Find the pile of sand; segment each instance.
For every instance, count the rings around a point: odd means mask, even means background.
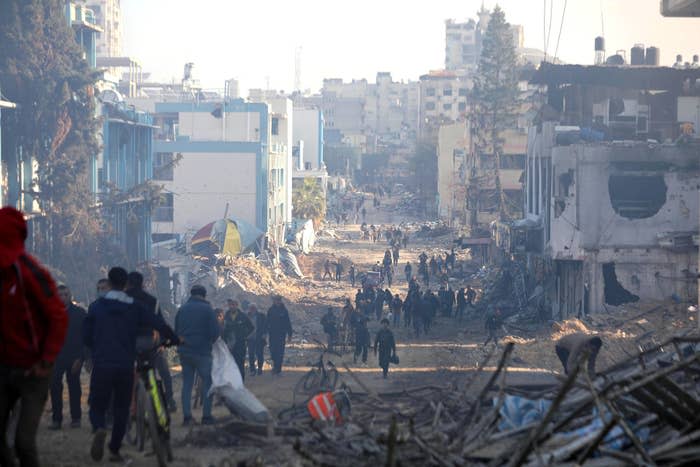
[[[591,330],[582,321],[576,318],[571,318],[561,322],[555,322],[552,326],[552,333],[550,338],[553,342],[567,335],[576,333],[593,334],[596,332]]]

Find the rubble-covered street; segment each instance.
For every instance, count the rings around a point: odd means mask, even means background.
[[[73,467],[113,465],[135,467],[535,467],[700,466],[700,50],[700,0],[407,2],[230,1],[116,0],[0,0],[0,434],[0,467]]]
[[[572,332],[596,333],[605,340],[597,362],[601,370],[630,360],[636,368],[639,348],[652,348],[675,335],[685,334],[696,328],[696,316],[683,306],[669,302],[629,304],[610,314],[598,314],[556,323],[507,320],[500,345],[484,344],[484,314],[476,307],[463,321],[439,316],[429,335],[415,338],[411,329],[401,326],[394,328],[401,365],[392,367],[389,379],[384,380],[372,354],[366,365],[353,363],[352,351],[329,357],[340,370],[340,380],[349,387],[353,413],[347,425],[333,429],[316,427],[306,420],[277,420],[277,416],[293,405],[295,384],[318,358],[318,341],[326,342],[319,320],[329,305],[337,310],[356,293],[345,276],[339,283],[321,279],[325,258],[341,259],[345,265],[352,261],[359,270],[365,270],[381,259],[387,244],[360,240],[359,225],[332,226],[333,235],[322,233],[313,252],[298,259],[306,279],[298,279],[275,273],[250,256],[232,260],[238,283],[229,283],[210,298],[215,306],[221,306],[226,298],[246,299],[265,310],[273,293],[282,294],[289,309],[294,330],[292,344],[288,346],[286,365],[281,375],[272,375],[267,364],[263,375],[247,377],[245,384],[272,413],[275,420],[270,426],[251,424],[231,416],[223,405],[215,406],[216,427],[180,427],[178,414],[173,415],[174,466],[236,465],[243,460],[249,465],[357,465],[350,459],[362,456],[371,465],[383,464],[392,456],[399,464],[416,462],[425,465],[462,465],[493,460],[509,450],[523,446],[523,429],[516,429],[512,435],[500,429],[510,397],[550,397],[556,395],[564,376],[553,348],[556,340]],[[88,449],[61,449],[64,445],[87,446],[90,434],[88,427],[77,430],[40,431],[40,441],[52,466],[84,465]],[[446,235],[412,235],[408,249],[402,251],[401,266],[406,260],[416,264],[420,252],[448,252],[455,233],[445,228]],[[468,250],[460,250],[457,261],[464,271],[476,271],[449,281],[454,290],[469,282],[487,288],[492,285],[471,260]],[[392,200],[379,209],[368,212],[368,221],[380,224],[400,221]],[[124,448],[134,466],[151,466],[151,461],[128,445]],[[391,290],[405,297],[408,285],[400,273]],[[663,346],[665,359],[673,361],[674,346]],[[493,439],[512,447],[494,450]],[[500,408],[501,418],[493,412],[491,400]],[[378,327],[376,320],[369,323],[372,336]],[[544,444],[538,452],[545,456],[551,455]],[[691,386],[688,398],[699,400]],[[575,386],[577,393],[585,394],[585,387]],[[175,383],[177,394],[181,381],[176,374]],[[656,365],[650,359],[647,373]],[[562,456],[556,449],[551,456]]]

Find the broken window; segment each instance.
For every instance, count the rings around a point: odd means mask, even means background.
[[[616,213],[623,217],[630,219],[642,219],[654,216],[666,202],[667,187],[662,175],[610,175],[609,180],[609,193],[612,206]]]
[[[574,182],[574,169],[569,169],[568,171],[563,173],[559,175],[558,180],[559,178],[559,191],[558,195],[561,197],[566,197],[570,196],[569,189]]]
[[[154,208],[152,220],[156,222],[173,222],[174,218],[174,198],[173,193],[162,193],[155,207]]]
[[[639,301],[639,296],[633,294],[624,288],[620,282],[618,281],[615,269],[615,263],[604,263],[602,267],[604,284],[604,299],[605,303],[614,306],[618,306],[627,303]]]

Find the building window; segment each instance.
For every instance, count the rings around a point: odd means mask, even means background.
[[[429,110],[435,110],[435,103],[433,102],[427,102],[426,105],[426,109]]]
[[[461,113],[462,112],[466,111],[466,103],[464,102],[460,102],[458,105],[458,109]]]
[[[426,96],[435,96],[436,92],[435,88],[430,87],[426,89]]]
[[[467,88],[460,88],[458,92],[460,97],[461,96],[464,97],[468,95],[468,91]]]
[[[174,218],[174,197],[172,193],[164,193],[160,195],[159,201],[154,209],[153,216],[153,221],[158,222],[173,222]]]
[[[446,110],[451,110],[452,106],[452,104],[450,103],[447,103],[443,104],[443,109]]]
[[[105,187],[105,182],[104,169],[102,168],[98,168],[97,171],[97,189],[101,189]]]
[[[274,135],[279,135],[279,118],[275,117],[273,117],[271,121],[271,134]]]
[[[443,95],[446,96],[452,96],[452,88],[444,88],[443,91]]]
[[[173,153],[155,153],[153,157],[153,179],[161,181],[170,181],[174,180],[174,174]]]

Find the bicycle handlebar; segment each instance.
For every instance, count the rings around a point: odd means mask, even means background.
[[[151,353],[157,350],[162,347],[164,348],[173,347],[183,344],[182,343],[176,344],[169,340],[168,340],[157,343],[149,348],[137,351],[137,354]]]

